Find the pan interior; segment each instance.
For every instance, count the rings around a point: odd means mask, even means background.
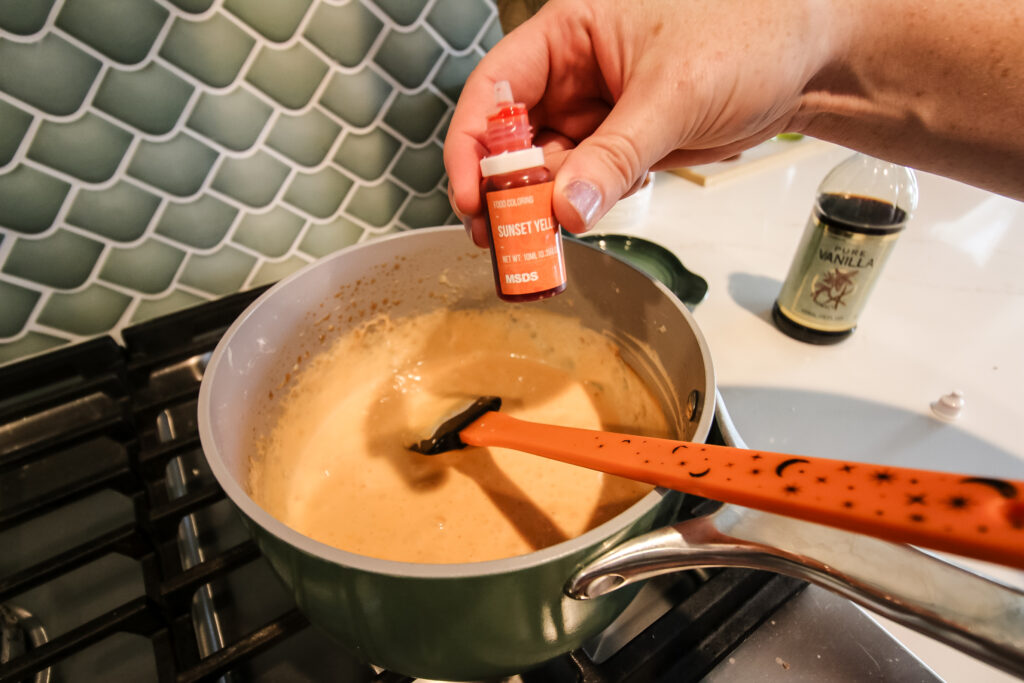
[[[211,466],[228,493],[250,518],[289,542],[321,555],[333,555],[349,564],[365,562],[380,571],[383,561],[352,555],[305,538],[267,515],[249,497],[244,486],[254,442],[265,435],[279,408],[272,396],[284,377],[300,370],[303,360],[370,317],[383,313],[399,317],[441,307],[515,306],[496,301],[488,254],[469,245],[458,228],[417,231],[340,252],[279,283],[260,298],[228,331],[211,360],[200,401],[201,429]],[[703,399],[713,396],[713,380],[703,340],[681,303],[646,275],[584,244],[566,243],[571,289],[558,297],[532,304],[579,318],[584,325],[614,338],[627,362],[655,392],[679,437],[702,441],[712,419]],[[523,557],[464,565],[467,573],[499,571],[498,565],[540,562],[595,541],[634,520],[659,503],[664,492],[655,491],[621,515],[582,536]],[[696,411],[687,414],[687,399],[697,395]],[[393,563],[391,570],[406,574],[409,563]],[[458,565],[445,565],[446,570],[457,570]]]

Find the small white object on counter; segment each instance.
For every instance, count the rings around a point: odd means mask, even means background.
[[[944,395],[930,405],[934,414],[943,420],[952,421],[957,419],[960,415],[965,405],[965,400],[961,391],[956,390],[948,394]]]

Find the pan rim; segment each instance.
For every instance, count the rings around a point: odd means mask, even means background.
[[[233,321],[219,341],[210,359],[200,386],[197,411],[200,440],[204,454],[215,478],[233,504],[252,522],[282,542],[320,560],[369,573],[416,579],[455,579],[478,578],[517,572],[549,564],[589,549],[595,554],[612,546],[618,533],[630,527],[655,508],[665,496],[678,492],[656,488],[620,514],[580,535],[557,544],[523,555],[471,563],[430,564],[381,559],[358,554],[328,545],[304,535],[280,521],[256,503],[230,470],[223,458],[212,426],[217,374],[230,352],[230,342],[246,325],[263,304],[316,268],[330,268],[334,262],[371,245],[381,245],[394,240],[431,239],[430,235],[457,233],[465,240],[463,228],[459,226],[441,226],[412,230],[353,245],[317,261],[276,283],[258,297]],[[706,438],[713,420],[716,393],[714,372],[707,343],[691,313],[665,285],[628,263],[616,258],[616,262],[641,274],[673,302],[694,335],[706,369],[703,403],[695,434],[701,440]],[[568,240],[566,248],[600,250],[586,243]]]

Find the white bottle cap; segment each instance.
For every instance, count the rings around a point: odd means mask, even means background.
[[[545,165],[543,150],[538,147],[530,147],[525,149],[506,152],[481,159],[480,164],[482,175],[487,177]]]
[[[937,416],[948,421],[953,421],[959,417],[965,405],[965,401],[962,392],[957,390],[941,397],[936,401],[931,404],[932,411]]]

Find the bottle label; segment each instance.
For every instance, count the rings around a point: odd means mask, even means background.
[[[541,292],[561,286],[566,280],[566,276],[558,225],[554,219],[551,202],[553,181],[532,185],[485,193],[501,291],[505,295],[520,295]]]
[[[782,312],[793,321],[812,329],[828,332],[842,332],[854,328],[872,289],[899,236],[899,231],[882,234],[868,234],[850,231],[829,223],[828,219],[815,212],[811,217],[777,301]]]

